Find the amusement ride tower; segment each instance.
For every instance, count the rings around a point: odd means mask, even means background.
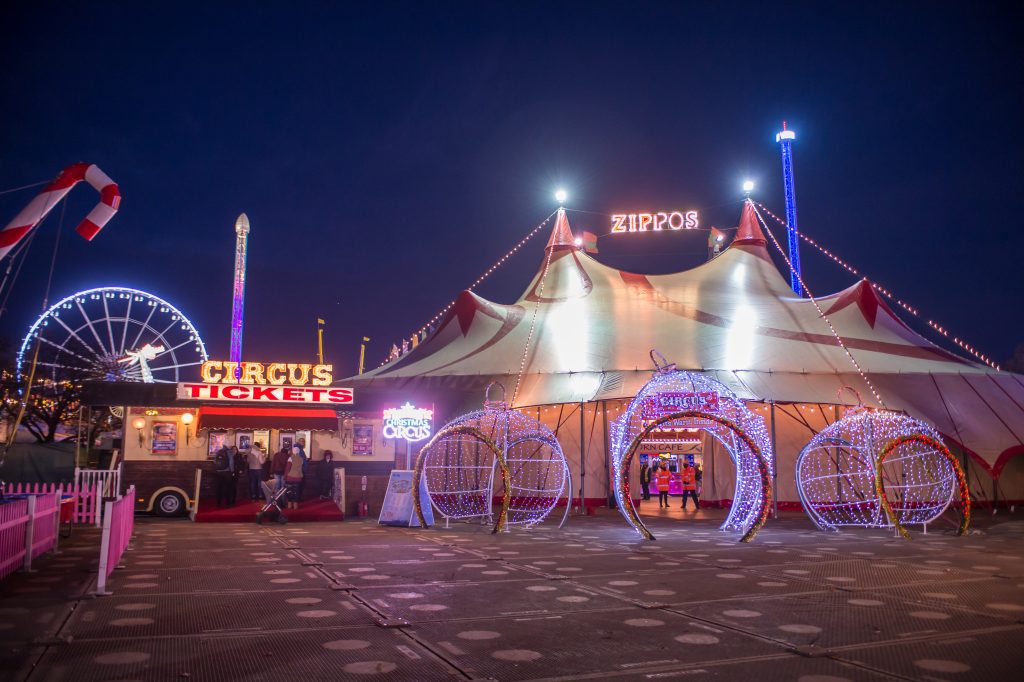
[[[776,141],[780,144],[782,160],[788,240],[788,248],[791,267],[790,279],[792,289],[797,295],[802,297],[804,293],[800,280],[801,270],[799,252],[799,236],[798,232],[792,160],[792,142],[795,138],[795,133],[787,129],[785,120],[783,123],[783,130],[776,135]]]
[[[236,239],[235,262],[233,288],[230,352],[229,361],[240,364],[242,345],[246,262],[247,250],[247,239],[250,228],[249,220],[244,212],[237,219],[235,225]],[[240,373],[240,366],[235,364],[236,381]]]

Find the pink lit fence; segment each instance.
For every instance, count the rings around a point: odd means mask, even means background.
[[[73,518],[73,522],[77,524],[99,525],[101,504],[104,486],[104,482],[90,481],[84,484],[76,483],[8,483],[3,486],[4,495],[36,495],[56,493],[72,496],[75,500]]]
[[[20,569],[31,570],[32,560],[49,551],[56,549],[59,535],[60,492],[54,491],[41,494],[32,494],[22,499],[13,500],[0,504],[0,579]]]
[[[103,516],[103,525],[96,593],[100,595],[107,595],[106,586],[107,580],[118,565],[132,537],[134,525],[134,507],[135,489],[132,485],[123,497],[105,502],[105,510]]]

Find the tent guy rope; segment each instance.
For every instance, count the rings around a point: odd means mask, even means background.
[[[813,246],[826,256],[855,276],[864,277],[870,286],[909,313],[925,321],[931,328],[945,337],[986,365],[997,371],[1001,371],[1000,366],[973,346],[957,336],[951,337],[947,329],[930,319],[922,317],[918,309],[906,303],[885,287],[867,278],[856,268],[818,243],[817,241],[798,230],[797,234],[807,243]],[[761,202],[753,202],[784,228],[789,229],[786,221],[776,215]]]
[[[786,251],[781,246],[767,225],[753,201],[748,200],[751,208],[771,240],[782,256],[790,269],[796,276],[801,286],[813,304],[819,315],[825,322],[842,349],[878,402],[883,408],[888,409],[879,392],[850,351],[830,320],[824,312],[804,281],[800,273],[795,271]]]
[[[466,291],[472,291],[483,282],[531,239],[538,232],[546,226],[557,211],[550,214],[540,223],[536,226],[511,249],[495,262],[468,287]],[[413,334],[418,336],[426,331],[449,311],[456,302],[458,298],[453,298],[437,313]],[[384,366],[390,360],[386,360],[377,367]]]

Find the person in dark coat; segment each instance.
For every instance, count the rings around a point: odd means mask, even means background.
[[[222,447],[214,457],[216,484],[216,499],[217,507],[225,506],[232,507],[236,501],[238,475],[242,459],[235,448]]]
[[[649,488],[651,481],[651,470],[647,460],[641,464],[640,471],[640,482],[642,490],[642,500],[650,500],[650,492]]]
[[[282,447],[280,451],[273,456],[271,464],[271,473],[274,477],[275,481],[275,492],[281,490],[285,485],[285,476],[288,459],[290,455],[290,450],[286,447]]]
[[[333,490],[334,475],[333,454],[331,450],[325,450],[323,454],[323,458],[318,464],[317,478],[320,492],[320,499],[331,499]]]

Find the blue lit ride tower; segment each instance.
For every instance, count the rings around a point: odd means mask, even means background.
[[[783,130],[777,134],[776,141],[780,144],[781,150],[785,197],[786,219],[788,226],[788,247],[791,266],[791,287],[796,294],[802,297],[804,293],[800,280],[801,269],[799,251],[799,242],[792,160],[792,142],[795,138],[795,133],[787,129],[785,121],[783,121]]]
[[[249,220],[243,212],[237,219],[235,224],[236,240],[235,267],[234,272],[230,351],[230,362],[240,363],[242,347],[246,260],[247,252],[247,236],[250,230]],[[240,368],[236,363],[235,379],[240,377]]]

